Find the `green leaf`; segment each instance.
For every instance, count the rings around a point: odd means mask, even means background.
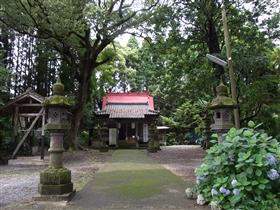
[[[257,169],[255,173],[259,178],[262,174],[262,171],[258,169]]]
[[[243,134],[245,137],[250,137],[254,135],[254,133],[250,130],[245,130]]]
[[[253,186],[256,185],[260,184],[258,182],[254,180],[252,183]]]
[[[258,164],[262,164],[262,160],[263,158],[261,154],[257,154],[256,156],[255,154],[256,163]]]
[[[255,127],[255,123],[253,121],[249,121],[248,123],[248,127],[253,128]]]
[[[264,190],[266,186],[264,184],[260,184],[259,186],[258,184],[258,188],[262,190]]]
[[[250,186],[248,186],[244,188],[248,191],[252,191],[253,188]]]
[[[265,179],[261,179],[259,182],[263,184],[265,184],[269,183],[269,180]]]

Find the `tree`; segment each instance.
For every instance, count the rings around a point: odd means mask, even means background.
[[[17,31],[23,34],[27,34],[33,37],[44,40],[48,45],[60,53],[61,57],[71,65],[75,70],[74,74],[79,83],[76,93],[76,103],[72,111],[73,115],[71,126],[70,140],[75,148],[77,144],[76,138],[82,115],[87,99],[90,79],[95,69],[99,66],[107,62],[109,58],[100,59],[99,55],[115,38],[131,29],[136,27],[150,17],[152,10],[157,4],[159,0],[142,1],[112,0],[89,1],[83,0],[76,1],[62,0],[12,0],[10,1],[0,0],[1,10],[0,21]]]
[[[139,59],[135,67],[137,77],[142,79],[138,87],[141,89],[141,85],[148,89],[155,95],[156,103],[159,107],[162,114],[168,118],[172,117],[178,108],[188,101],[195,103],[201,100],[210,101],[215,95],[214,89],[222,72],[217,67],[213,68],[212,64],[205,58],[206,53],[211,53],[225,59],[225,50],[222,29],[220,1],[211,0],[189,1],[183,1],[179,0],[167,7],[161,7],[157,13],[148,23],[149,29],[148,31],[152,38],[147,42],[143,41],[143,46],[138,50],[138,54]],[[226,1],[228,16],[233,48],[233,55],[234,67],[238,81],[238,96],[241,112],[242,122],[244,126],[250,119],[268,119],[266,110],[272,110],[271,108],[277,106],[277,102],[276,98],[280,96],[279,89],[279,59],[277,64],[277,51],[273,42],[275,40],[267,36],[267,31],[261,29],[258,20],[261,14],[269,14],[267,10],[271,2],[267,1],[257,1],[250,1],[255,6],[252,11],[246,10],[244,1]],[[229,81],[226,70],[224,78],[227,86]],[[274,111],[270,114],[276,119],[277,112]],[[268,124],[273,124],[273,120]]]

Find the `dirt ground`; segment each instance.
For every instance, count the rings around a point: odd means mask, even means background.
[[[185,180],[191,181],[189,180],[195,181],[195,179],[194,170],[201,165],[203,157],[205,156],[206,152],[198,145],[177,145],[175,146],[171,146],[161,147],[161,151],[160,151],[156,153],[150,153],[149,156],[156,160],[160,163],[167,169],[171,171],[175,174],[182,177]]]
[[[0,166],[0,209],[5,208],[16,209],[21,205],[28,205],[32,202],[32,198],[37,194],[37,188],[39,181],[39,172],[46,168],[48,163],[48,156],[42,162],[38,156],[32,157],[20,157],[16,160],[12,160],[7,166]],[[205,154],[205,151],[199,146],[170,146],[166,147],[160,147],[163,149],[156,153],[148,153],[148,156],[155,160],[173,173],[181,177],[188,182],[195,182],[194,169],[200,165]],[[72,180],[74,184],[74,188],[78,191],[82,190],[87,183],[91,181],[96,171],[103,167],[111,158],[113,151],[106,153],[101,153],[95,150],[86,151],[68,152],[64,153],[64,166],[68,168],[72,171]]]
[[[34,156],[32,157],[18,157],[17,159],[9,161],[9,165],[4,166],[0,166],[0,207],[7,207],[13,205],[17,203],[26,203],[31,202],[33,197],[37,194],[37,188],[39,181],[39,172],[46,168],[48,163],[49,157],[47,156],[44,161],[41,161],[39,156]],[[82,189],[88,181],[92,179],[92,177],[97,170],[105,163],[106,159],[111,156],[112,152],[106,153],[101,153],[97,151],[93,150],[85,151],[68,152],[64,153],[64,166],[71,170],[72,176],[72,182],[74,183],[74,187],[77,191]]]

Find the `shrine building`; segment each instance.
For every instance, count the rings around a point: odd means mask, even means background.
[[[154,99],[152,95],[147,92],[131,92],[129,93],[107,93],[103,98],[102,104],[102,108],[100,111],[96,111],[95,113],[98,119],[105,123],[108,128],[109,146],[133,145],[146,144],[149,140],[149,131],[152,124],[154,124],[160,113],[154,109]]]

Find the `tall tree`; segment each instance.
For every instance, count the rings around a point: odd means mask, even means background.
[[[98,1],[84,0],[75,1],[63,0],[10,0],[12,1],[0,0],[1,10],[0,21],[23,34],[28,34],[47,41],[49,46],[51,46],[59,52],[63,58],[72,64],[75,64],[75,74],[79,84],[77,91],[76,104],[73,110],[72,124],[70,138],[73,142],[73,146],[77,146],[76,138],[83,110],[86,103],[91,76],[95,68],[107,62],[107,58],[102,61],[99,57],[100,53],[117,37],[125,32],[129,29],[137,27],[141,23],[150,17],[152,9],[157,5],[158,0],[151,0],[147,1],[143,0],[136,1],[118,0],[102,0]]]
[[[144,42],[139,51],[139,59],[135,68],[139,78],[143,78],[143,82],[154,94],[163,115],[170,117],[184,102],[190,100],[193,104],[201,100],[210,101],[214,96],[214,89],[219,81],[218,78],[222,71],[212,68],[210,64],[205,57],[206,53],[216,54],[225,59],[225,50],[222,29],[220,1],[212,0],[186,1],[179,0],[169,6],[160,8],[158,12],[148,23],[150,27],[149,33],[153,39],[147,43]],[[279,89],[277,83],[279,83],[279,74],[270,60],[271,52],[274,48],[273,39],[266,36],[267,32],[261,29],[258,20],[261,14],[267,14],[265,4],[268,8],[271,2],[267,1],[250,1],[254,8],[251,12],[244,1],[225,1],[226,3],[233,48],[233,56],[234,66],[238,80],[239,100],[243,125],[250,119],[260,119],[261,113],[266,106],[271,107],[271,102],[275,100],[279,94]],[[229,87],[227,72],[225,72],[225,80]],[[273,59],[275,63],[275,54]]]

